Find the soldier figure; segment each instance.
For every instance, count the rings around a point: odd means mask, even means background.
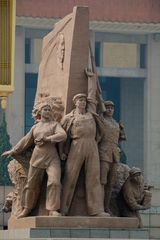
[[[140,215],[139,210],[145,210],[151,207],[151,201],[152,193],[148,190],[150,190],[150,186],[145,186],[144,183],[144,179],[139,168],[135,167],[131,167],[133,168],[129,171],[129,176],[123,185],[120,192],[119,193],[117,198],[117,202],[120,212],[120,217],[137,217],[139,221],[139,227],[143,227],[142,222]]]
[[[106,212],[110,212],[109,206],[111,197],[112,189],[115,182],[116,176],[116,171],[117,165],[120,160],[120,149],[118,145],[119,144],[119,140],[125,140],[126,138],[122,124],[118,123],[113,119],[114,107],[114,103],[111,101],[108,101],[104,102],[106,110],[103,114],[102,120],[104,124],[104,135],[99,145],[100,165],[101,172],[100,176],[102,187],[104,203],[104,208]]]

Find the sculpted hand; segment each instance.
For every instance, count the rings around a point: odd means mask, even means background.
[[[124,126],[122,122],[119,122],[120,129],[124,129]]]
[[[87,77],[93,77],[95,74],[90,70],[92,69],[85,68],[85,73]]]
[[[45,142],[49,141],[48,140],[48,137],[45,136],[45,138],[44,136],[42,140]]]
[[[45,136],[45,138],[44,136],[42,140],[45,142],[51,142],[51,140],[49,136]]]
[[[67,155],[64,153],[63,152],[60,156],[61,161],[62,160],[66,160],[67,159]]]
[[[147,207],[142,205],[140,208],[140,210],[144,210],[149,209]]]
[[[42,139],[36,139],[35,142],[36,145],[41,146],[44,144],[44,140]]]
[[[4,156],[8,157],[13,155],[13,150],[8,150],[10,151],[6,151],[0,156]]]

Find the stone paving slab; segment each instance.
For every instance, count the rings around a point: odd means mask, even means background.
[[[90,239],[119,239],[149,239],[149,230],[147,229],[138,229],[134,230],[128,229],[106,229],[108,228],[96,229],[89,228],[81,229],[74,229],[76,228],[68,229],[60,229],[44,228],[41,228],[37,229],[23,229],[1,230],[0,233],[0,239],[7,240],[12,239],[16,240],[25,239],[25,240],[29,239],[38,240],[38,239],[43,240],[43,239],[48,240],[52,240],[50,239],[57,240],[63,240],[61,239],[67,240],[71,239],[72,240],[76,239],[80,240],[81,239],[85,240]]]

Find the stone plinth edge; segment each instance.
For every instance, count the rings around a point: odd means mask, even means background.
[[[37,216],[35,217],[27,217],[19,219],[18,219],[11,217],[8,222],[8,229],[14,229],[35,228],[85,228],[137,228],[138,226],[138,221],[136,218],[132,218],[108,217],[69,217],[71,216],[63,217],[59,217],[41,216]]]

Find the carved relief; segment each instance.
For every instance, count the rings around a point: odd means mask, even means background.
[[[63,66],[65,54],[65,42],[64,35],[61,31],[58,35],[57,48],[57,63],[61,70],[63,70]]]
[[[23,192],[25,185],[27,181],[27,176],[26,172],[23,167],[19,162],[14,159],[15,160],[10,161],[10,162],[8,165],[8,169],[9,175],[11,180],[14,185],[14,190],[7,195],[5,203],[3,207],[3,211],[6,212],[8,212],[12,210],[12,215],[16,217],[20,214],[23,208],[22,206],[23,198]]]

